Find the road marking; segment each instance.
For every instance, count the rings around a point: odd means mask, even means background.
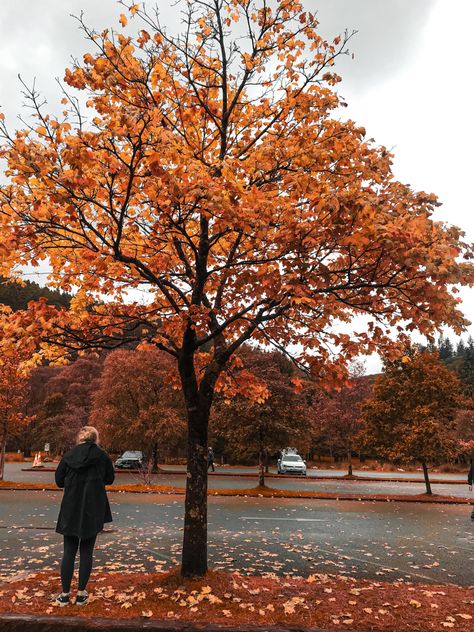
[[[307,522],[327,522],[327,519],[299,518],[275,517],[262,517],[248,516],[244,516],[239,518],[242,520],[250,520],[259,521],[263,520],[278,521],[286,521]]]

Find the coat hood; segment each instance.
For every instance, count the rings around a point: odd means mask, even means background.
[[[64,460],[70,468],[77,470],[86,469],[100,462],[102,450],[94,443],[80,443],[64,455]]]

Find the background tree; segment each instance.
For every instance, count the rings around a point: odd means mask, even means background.
[[[454,353],[454,349],[451,341],[449,337],[445,337],[441,336],[438,342],[438,346],[439,354],[440,358],[445,361],[449,360],[453,357]]]
[[[471,399],[474,399],[474,341],[470,336],[464,351],[463,360],[459,370],[459,377],[461,378],[463,385],[463,389],[465,396]]]
[[[28,377],[23,371],[21,359],[18,355],[13,353],[9,356],[2,356],[0,359],[0,480],[3,480],[4,474],[5,457],[7,441],[21,432],[22,427],[28,423],[28,418],[25,414],[24,409],[24,405],[27,397]]]
[[[366,419],[365,444],[377,453],[397,462],[410,461],[418,461],[422,464],[427,494],[432,494],[428,472],[428,464],[455,456],[460,449],[456,434],[455,416],[461,390],[460,382],[456,375],[445,366],[436,353],[424,351],[386,365],[384,371],[375,383],[373,399],[368,402],[366,408]]]
[[[229,400],[229,391],[224,397],[218,397],[211,418],[210,426],[211,436],[220,440],[226,451],[230,451],[238,460],[258,459],[259,467],[259,486],[265,486],[264,473],[268,466],[268,459],[286,446],[295,446],[304,454],[308,451],[309,445],[307,414],[304,397],[295,391],[295,385],[292,380],[296,375],[294,366],[281,352],[266,352],[245,347],[238,356],[245,368],[233,372],[229,379],[235,382],[236,394]],[[253,397],[249,398],[242,394],[243,388],[239,382],[248,379],[247,370],[265,384],[266,392],[262,392],[258,401]]]
[[[180,392],[173,386],[177,381],[176,367],[169,355],[153,348],[148,350],[117,350],[108,354],[94,395],[91,416],[91,422],[96,425],[105,444],[116,450],[131,449],[142,449],[153,461],[153,470],[158,470],[158,457],[176,453],[177,449],[185,445],[185,411]]]
[[[285,350],[298,348],[293,361],[329,385],[342,381],[347,361],[361,353],[383,352],[393,358],[396,345],[389,336],[394,329],[432,334],[436,327],[448,323],[458,331],[466,323],[449,288],[472,281],[471,248],[463,243],[460,230],[431,220],[437,197],[412,190],[392,177],[390,152],[366,139],[363,127],[331,115],[343,104],[333,87],[340,81],[333,68],[337,56],[347,52],[348,35],[328,43],[318,36],[316,15],[304,10],[300,0],[278,0],[270,6],[263,0],[196,0],[184,3],[184,34],[171,37],[154,13],[147,13],[137,4],[129,5],[129,13],[141,22],[138,37],[107,31],[96,33],[81,23],[94,51],[66,70],[65,83],[86,93],[89,118],[80,112],[74,95],[64,94],[65,115],[57,118],[45,112],[37,92],[26,91],[34,115],[30,127],[11,135],[2,123],[8,184],[0,189],[1,273],[8,277],[16,265],[46,259],[51,267],[50,284],[67,293],[77,288],[69,313],[40,303],[14,318],[16,329],[39,343],[45,354],[63,353],[54,347],[93,348],[123,344],[123,328],[130,338],[145,338],[174,357],[178,366],[188,421],[188,466],[183,543],[182,574],[203,575],[207,568],[207,464],[208,422],[216,386],[237,349],[249,338]],[[330,327],[334,322],[350,321],[355,313],[369,318],[364,331],[344,336]],[[148,290],[150,300],[131,302],[128,289]]]
[[[66,294],[43,287],[40,287],[37,283],[22,279],[21,283],[17,281],[10,281],[0,277],[0,304],[11,307],[14,311],[27,309],[28,303],[43,297],[52,305],[68,307],[70,302],[70,296]]]
[[[459,457],[465,462],[472,463],[474,459],[474,404],[473,400],[467,400],[463,402],[464,406],[457,411],[456,420],[456,426],[457,436],[459,443]]]
[[[359,361],[353,363],[350,368],[350,380],[340,390],[330,393],[320,391],[313,400],[312,416],[319,425],[320,430],[326,442],[330,444],[332,452],[342,453],[347,460],[348,466],[348,475],[352,476],[353,472],[352,463],[352,456],[359,436],[363,430],[364,418],[363,406],[372,395],[373,383],[373,378],[369,376],[364,376],[364,364]]]
[[[50,443],[52,453],[59,454],[68,449],[74,444],[75,438],[80,427],[89,423],[92,404],[92,396],[97,387],[102,369],[103,359],[93,354],[88,354],[77,359],[69,365],[54,373],[44,386],[44,398],[41,403],[35,407],[36,412],[35,433],[36,441],[40,443]]]
[[[16,440],[13,444],[23,452],[24,457],[30,457],[32,451],[41,448],[43,443],[48,442],[54,432],[54,428],[47,429],[46,414],[44,405],[45,401],[48,396],[47,390],[48,382],[62,370],[62,367],[52,366],[40,366],[32,369],[29,377],[27,389],[27,400],[25,403],[25,407],[28,414],[28,423],[23,424],[20,431],[16,435]]]
[[[7,440],[18,435],[22,429],[30,420],[25,411],[25,404],[28,398],[29,352],[29,347],[22,344],[22,340],[10,335],[9,329],[11,312],[10,308],[1,306],[0,311],[0,479],[3,481]]]

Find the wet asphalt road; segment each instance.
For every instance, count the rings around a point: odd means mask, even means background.
[[[374,579],[474,585],[474,523],[469,520],[470,507],[417,504],[250,498],[211,498],[209,504],[209,558],[213,568],[248,573],[273,573],[305,576],[314,572],[336,573]],[[96,569],[114,571],[158,571],[178,563],[182,534],[183,498],[175,496],[141,495],[111,492],[110,496],[114,520],[112,531],[99,536],[96,554]],[[51,570],[57,573],[62,539],[53,531],[61,496],[59,492],[18,492],[0,491],[0,577],[10,577],[25,571]]]
[[[424,482],[414,483],[379,481],[358,481],[342,479],[343,471],[319,470],[310,470],[307,477],[296,478],[276,477],[267,478],[267,486],[278,489],[328,492],[333,493],[388,494],[405,494],[409,495],[426,493]],[[257,486],[257,478],[254,468],[241,468],[229,470],[229,468],[218,468],[215,475],[209,476],[209,489],[246,489]],[[23,471],[25,464],[6,463],[5,480],[28,482],[36,482],[54,483],[54,472],[28,471]],[[467,498],[473,496],[468,492],[467,481],[465,485],[457,484],[432,484],[433,493]],[[153,483],[181,488],[185,487],[185,473],[183,467],[183,474],[171,475],[173,474],[158,475],[153,478]],[[116,475],[116,484],[139,483],[143,481],[138,474],[126,472],[121,472]],[[449,481],[463,478],[458,474],[435,474],[433,478]],[[219,472],[230,472],[239,473],[254,473],[255,477],[219,476]],[[318,475],[323,476],[336,476],[341,475],[341,480],[318,480]],[[362,472],[361,475],[373,475],[373,472]],[[416,474],[410,473],[410,477],[416,477]]]

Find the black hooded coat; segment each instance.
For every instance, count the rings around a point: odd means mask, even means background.
[[[55,531],[61,534],[85,539],[95,536],[103,529],[104,523],[111,522],[112,518],[110,507],[106,493],[105,486],[113,483],[115,477],[113,464],[106,452],[94,443],[80,443],[64,455],[56,470],[55,479],[57,486],[65,489]]]

